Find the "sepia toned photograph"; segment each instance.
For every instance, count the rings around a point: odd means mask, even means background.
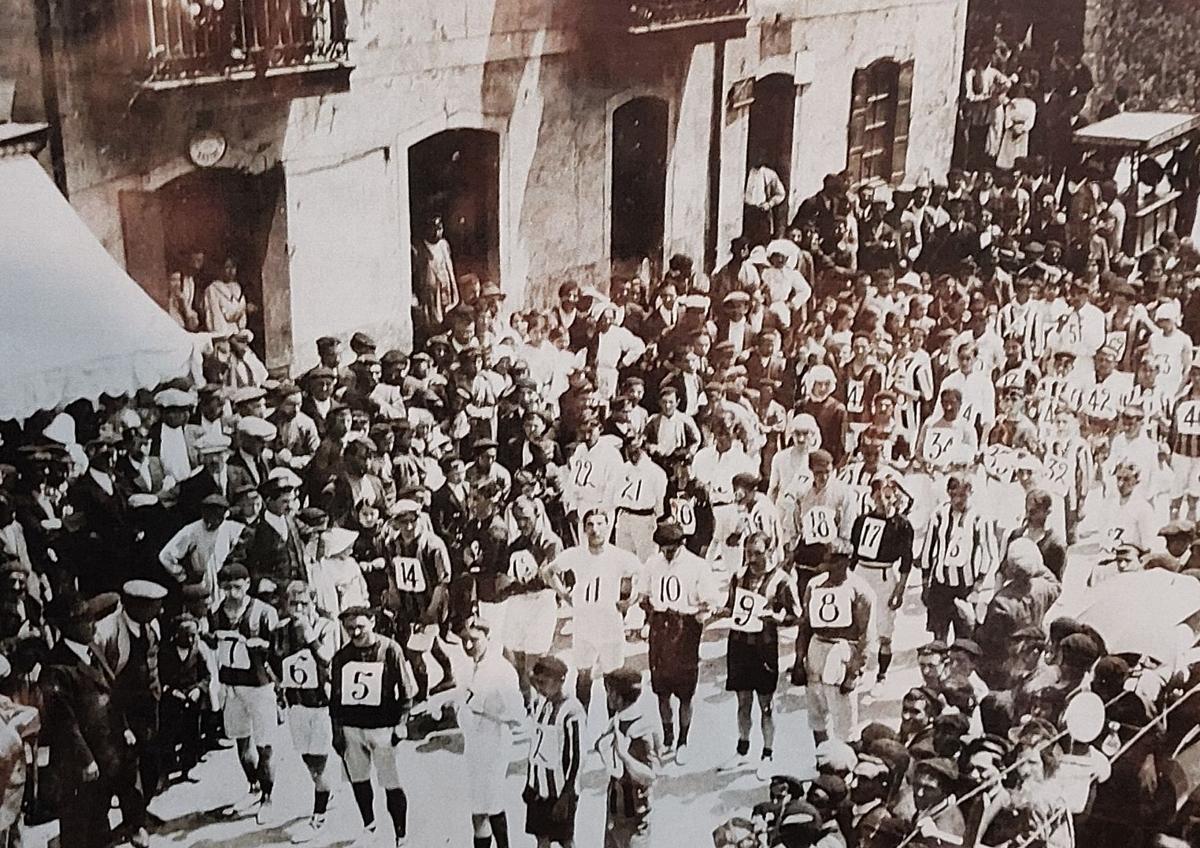
[[[0,0],[0,848],[1200,848],[1200,0]]]

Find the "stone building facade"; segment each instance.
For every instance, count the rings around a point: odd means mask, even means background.
[[[378,0],[345,3],[346,52],[282,59],[296,66],[204,75],[187,50],[176,62],[182,16],[159,20],[178,0],[15,0],[17,13],[1,24],[0,78],[15,78],[17,119],[51,121],[61,141],[53,163],[75,208],[106,247],[152,295],[162,299],[165,276],[195,251],[236,255],[245,286],[261,308],[255,319],[269,367],[305,367],[315,359],[314,338],[366,328],[387,345],[410,338],[412,234],[423,214],[441,213],[461,268],[498,281],[513,303],[546,304],[563,279],[605,287],[614,268],[644,256],[655,266],[680,251],[710,265],[741,230],[741,197],[750,147],[770,152],[789,184],[792,208],[847,162],[885,178],[944,173],[952,148],[966,0],[748,0],[423,0],[410,0],[402,12]],[[231,8],[284,8],[288,3],[225,2]],[[201,21],[212,0],[181,7]],[[140,22],[132,28],[110,17],[114,7]],[[272,22],[260,22],[268,39],[281,39]]]

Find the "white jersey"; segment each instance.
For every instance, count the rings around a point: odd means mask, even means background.
[[[692,467],[695,478],[707,488],[713,507],[731,504],[734,496],[732,482],[735,476],[741,473],[758,473],[758,463],[747,455],[741,447],[735,443],[727,452],[719,453],[714,445],[699,450],[692,461]]]
[[[587,444],[579,444],[568,459],[564,500],[568,510],[577,510],[581,516],[589,509],[596,508],[607,510],[613,509],[622,479],[622,472],[625,464],[620,452],[607,441],[602,439],[590,448]]]
[[[574,585],[571,592],[571,602],[574,613],[575,633],[598,637],[597,641],[621,637],[623,630],[622,614],[619,608],[623,580],[637,575],[642,567],[636,555],[606,543],[599,554],[593,554],[586,545],[568,548],[557,557],[552,566],[559,574],[573,573]]]
[[[662,514],[667,485],[667,476],[665,471],[647,455],[643,454],[637,463],[624,462],[622,468],[621,484],[618,490],[616,500],[616,507],[643,514],[649,512],[656,516]]]
[[[659,552],[647,560],[638,594],[656,611],[672,611],[684,614],[695,614],[704,606],[712,606],[720,602],[719,591],[710,562],[693,554],[685,548],[680,548],[673,559],[669,561]]]

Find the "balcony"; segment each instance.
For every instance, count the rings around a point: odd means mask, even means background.
[[[717,40],[723,38],[735,38],[744,36],[748,19],[747,0],[613,0],[621,9],[624,29],[632,35],[644,35],[675,32],[695,36],[699,40]]]
[[[134,75],[141,90],[162,91],[204,85],[259,83],[277,94],[288,93],[297,96],[348,89],[350,71],[345,0],[115,0],[93,19],[90,35],[98,34],[103,53],[113,62],[109,69]]]

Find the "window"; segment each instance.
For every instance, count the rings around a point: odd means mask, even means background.
[[[894,183],[902,183],[906,166],[913,77],[912,61],[901,64],[889,59],[881,59],[867,67],[858,69],[853,78],[847,161],[847,170],[855,182],[878,180]]]

